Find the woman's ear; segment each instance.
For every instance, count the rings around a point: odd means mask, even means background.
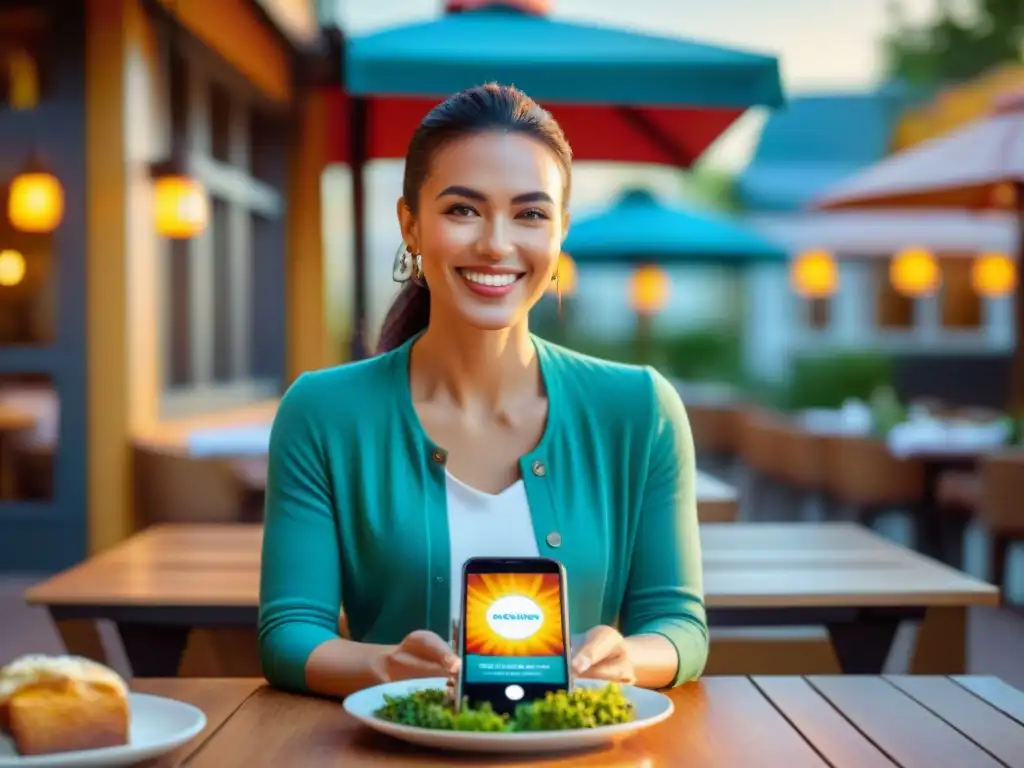
[[[563,210],[562,215],[562,240],[563,244],[569,233],[571,221],[571,213],[567,210]]]
[[[420,254],[418,236],[415,216],[406,204],[404,198],[400,197],[397,202],[397,214],[403,241],[410,252],[414,254]]]

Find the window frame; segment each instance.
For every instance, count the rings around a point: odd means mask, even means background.
[[[230,76],[221,76],[217,62],[198,54],[192,45],[179,62],[185,83],[184,155],[190,174],[204,185],[210,200],[211,220],[205,231],[179,248],[164,248],[163,293],[160,312],[161,364],[165,367],[161,383],[160,412],[162,418],[179,418],[243,405],[278,397],[284,378],[255,378],[251,372],[253,314],[256,310],[252,289],[254,248],[252,220],[256,215],[281,227],[286,226],[284,191],[255,176],[250,167],[250,145],[253,114],[275,117],[274,110]],[[213,202],[216,198],[227,204],[229,232],[227,236],[230,280],[230,380],[214,380],[215,319]],[[190,380],[187,384],[169,384],[173,353],[169,259],[182,257],[189,259],[188,313]],[[217,86],[228,96],[229,136],[228,163],[213,157],[212,91]],[[168,124],[173,122],[168,109]]]

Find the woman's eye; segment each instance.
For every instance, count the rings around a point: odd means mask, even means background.
[[[469,206],[461,204],[455,204],[448,209],[447,213],[451,215],[460,216],[472,216],[476,214],[475,210]]]
[[[539,209],[528,209],[530,210],[523,211],[520,215],[521,217],[529,219],[546,219],[548,218],[545,212]]]

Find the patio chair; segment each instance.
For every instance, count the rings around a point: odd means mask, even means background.
[[[979,502],[975,509],[975,514],[988,533],[989,565],[992,582],[1001,589],[1005,589],[1007,558],[1012,544],[1024,541],[1024,468],[1024,449],[1013,449],[987,455],[981,462],[979,470],[980,484]]]
[[[915,524],[915,536],[920,539],[921,515],[930,512],[920,510],[925,488],[925,466],[919,461],[894,457],[885,443],[873,437],[854,435],[832,435],[825,443],[824,451],[828,491],[837,504],[837,516],[871,527],[881,515],[897,511],[908,513]]]

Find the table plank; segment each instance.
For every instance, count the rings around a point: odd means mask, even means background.
[[[192,704],[206,713],[207,724],[203,731],[192,740],[165,757],[144,763],[147,768],[169,768],[181,765],[202,747],[234,714],[251,695],[264,684],[260,679],[150,679],[133,681],[131,687],[136,692],[161,696]]]
[[[741,678],[713,678],[670,692],[677,710],[669,721],[603,751],[546,758],[515,759],[427,752],[377,735],[342,713],[337,702],[295,696],[265,688],[252,695],[230,720],[188,763],[194,768],[217,768],[229,764],[275,764],[298,768],[328,766],[359,768],[382,765],[440,768],[450,766],[529,766],[533,768],[591,766],[685,765],[689,768],[732,768],[749,765],[784,765],[788,768],[822,768],[827,765],[746,678]]]
[[[892,768],[896,765],[834,708],[803,678],[786,676],[756,676],[751,679],[759,689],[786,718],[815,748],[829,763],[833,768]]]
[[[194,703],[206,712],[210,723],[202,735],[168,759],[149,764],[162,768],[186,764],[195,768],[216,768],[231,764],[314,766],[441,768],[451,766],[493,766],[547,768],[666,766],[685,765],[689,768],[732,768],[750,765],[824,768],[956,768],[1022,764],[1024,727],[970,691],[973,687],[1010,701],[1024,695],[994,678],[826,676],[822,677],[711,677],[669,692],[676,709],[669,721],[602,751],[525,759],[451,754],[424,750],[376,734],[345,715],[337,701],[280,692],[255,679],[146,680],[135,683],[134,689]]]
[[[886,676],[889,682],[949,724],[969,739],[979,745],[1010,768],[1024,768],[1024,729],[1020,724],[945,676],[908,675]]]
[[[1000,763],[988,753],[902,691],[878,676],[812,676],[808,682],[866,736],[903,768],[999,768]]]
[[[999,593],[993,586],[915,554],[857,526],[848,524],[786,524],[702,523],[706,601],[708,608],[753,608],[978,605],[998,605]],[[145,531],[106,552],[27,590],[28,603],[44,605],[235,605],[254,608],[257,603],[262,528],[258,525],[161,525]]]
[[[1023,725],[1024,725],[1024,693],[1014,688],[998,678],[990,676],[955,676],[950,679]]]

